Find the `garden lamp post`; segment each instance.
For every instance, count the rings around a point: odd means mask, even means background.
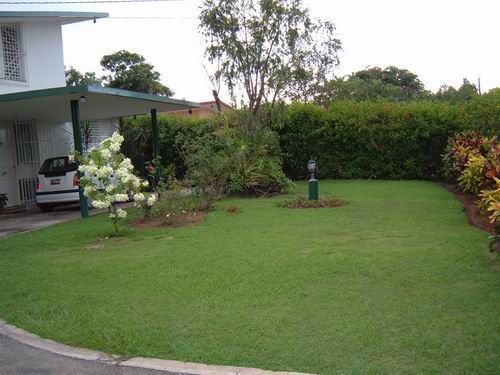
[[[309,200],[318,200],[319,198],[318,184],[319,184],[318,180],[315,177],[316,166],[316,162],[313,159],[309,160],[307,166],[308,170],[310,173],[310,178],[308,182],[309,194]]]

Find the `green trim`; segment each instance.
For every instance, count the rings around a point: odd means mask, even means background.
[[[97,19],[109,17],[109,13],[99,12],[76,12],[54,11],[0,11],[0,20],[3,18],[74,18]]]
[[[82,155],[83,148],[82,144],[79,111],[79,100],[71,100],[70,103],[72,121],[74,144],[74,148],[78,155]],[[79,194],[80,210],[82,219],[88,217],[88,205],[86,197],[84,195],[82,187],[80,183],[78,187]],[[77,170],[78,177],[80,180],[83,176],[83,173]]]
[[[153,95],[126,90],[114,88],[95,86],[67,86],[65,87],[61,87],[38,90],[32,90],[0,95],[0,103],[5,102],[16,101],[54,96],[69,95],[78,95],[93,94],[108,95],[147,101],[183,106],[189,108],[199,108],[200,104],[192,102]]]

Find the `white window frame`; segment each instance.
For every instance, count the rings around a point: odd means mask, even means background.
[[[0,83],[4,85],[17,86],[29,86],[27,63],[27,55],[25,45],[25,41],[23,35],[24,34],[22,24],[0,24],[0,27],[3,26],[15,27],[17,29],[19,44],[19,53],[22,59],[21,63],[22,75],[23,80],[14,80],[6,79],[4,75],[4,51],[2,42],[0,34]]]

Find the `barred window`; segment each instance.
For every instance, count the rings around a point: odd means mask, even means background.
[[[19,82],[26,82],[25,66],[24,61],[24,55],[21,42],[21,34],[19,25],[0,25],[0,79]]]

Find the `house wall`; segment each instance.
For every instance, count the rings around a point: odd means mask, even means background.
[[[52,22],[33,22],[29,23],[21,23],[21,37],[25,55],[25,67],[27,74],[27,83],[8,82],[0,80],[0,94],[31,90],[65,86],[65,77],[63,53],[62,32],[60,23]]]
[[[88,149],[99,146],[102,141],[107,138],[111,136],[115,131],[119,131],[119,118],[111,118],[107,119],[93,120],[88,121],[84,121],[84,123],[90,123],[90,127],[91,131],[88,135],[88,139],[85,139],[85,136],[82,131],[82,141],[84,149],[84,153],[88,150],[85,150],[86,144],[88,141]],[[58,130],[67,134],[67,138],[65,143],[65,147],[66,153],[61,153],[55,156],[62,155],[66,155],[73,151],[73,133],[72,126],[68,129],[63,129],[61,128]],[[58,131],[53,129],[52,131]]]
[[[188,110],[181,110],[169,112],[165,112],[164,114],[180,118],[192,118],[190,119],[206,118],[210,117],[217,113],[216,111],[214,112],[207,108],[195,108],[191,110],[191,112]]]

